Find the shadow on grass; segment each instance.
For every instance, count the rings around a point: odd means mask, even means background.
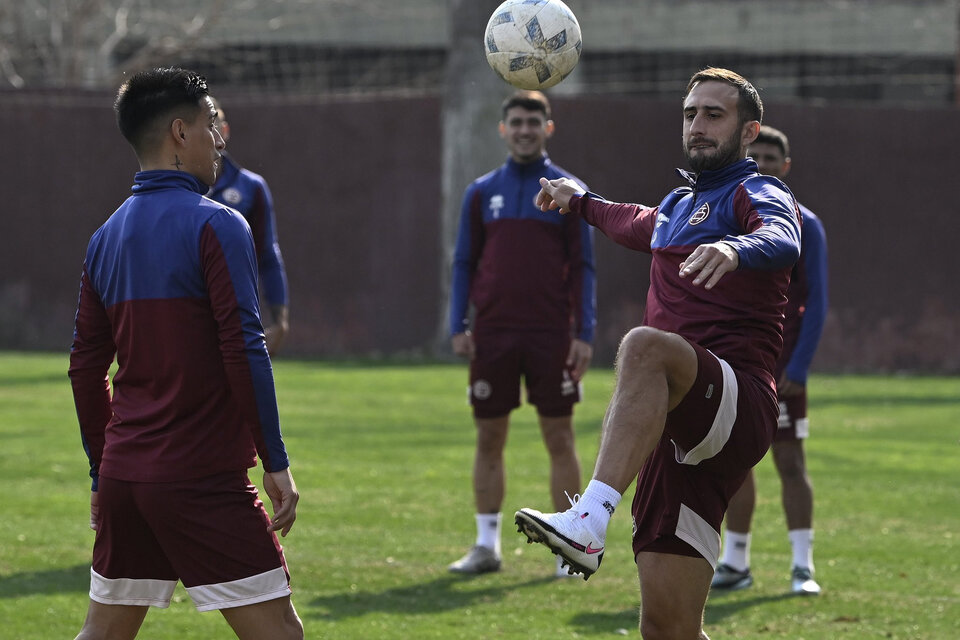
[[[747,609],[788,599],[799,598],[796,594],[788,592],[743,598],[731,593],[718,592],[710,595],[705,609],[704,620],[706,625],[715,624],[727,618]]]
[[[484,603],[498,600],[511,591],[539,586],[555,581],[553,577],[548,577],[508,584],[487,584],[478,588],[472,587],[480,583],[471,576],[448,575],[426,582],[375,591],[352,590],[313,599],[301,614],[313,619],[336,620],[364,615],[373,612],[397,614],[423,614],[438,613],[468,607],[476,603]]]
[[[639,618],[639,610],[636,606],[617,613],[608,612],[600,613],[582,612],[572,617],[570,623],[579,635],[601,635],[605,636],[618,635],[623,635],[622,630],[626,630],[628,635],[636,636],[638,632]]]
[[[627,630],[628,635],[636,635],[639,624],[639,601],[638,606],[621,612],[611,613],[581,613],[571,618],[571,624],[576,627],[577,632],[583,635],[609,635]],[[712,595],[707,603],[703,622],[707,628],[752,607],[760,606],[781,600],[798,597],[791,593],[778,594],[759,596],[745,599],[741,598],[734,600],[729,599],[729,594]]]
[[[90,583],[90,564],[83,564],[72,567],[39,571],[28,571],[0,577],[0,599],[26,596],[76,592],[88,593]]]

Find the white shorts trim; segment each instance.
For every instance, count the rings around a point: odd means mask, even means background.
[[[676,536],[690,545],[702,555],[711,565],[715,569],[718,563],[721,545],[721,535],[714,528],[693,510],[681,503],[676,532]]]
[[[167,608],[170,603],[177,581],[173,580],[118,578],[114,579],[103,577],[91,568],[91,576],[89,596],[91,600],[107,605],[151,606],[161,608]]]
[[[228,582],[191,587],[185,588],[199,611],[206,611],[244,606],[287,596],[291,593],[286,573],[282,567],[253,576]]]
[[[674,442],[676,461],[682,464],[695,465],[718,454],[730,437],[734,423],[737,417],[738,386],[736,377],[730,365],[722,359],[717,358],[721,367],[723,382],[723,389],[721,398],[714,421],[706,437],[690,451],[685,451]]]

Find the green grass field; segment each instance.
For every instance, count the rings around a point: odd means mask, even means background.
[[[528,546],[512,526],[512,512],[521,506],[548,507],[547,460],[530,406],[515,412],[507,454],[508,486],[503,544],[505,561],[502,573],[475,578],[454,577],[445,570],[474,540],[471,488],[473,429],[465,397],[466,371],[463,365],[369,366],[280,359],[275,365],[284,434],[302,496],[296,526],[284,543],[295,587],[294,599],[309,638],[352,639],[495,638],[572,638],[637,637],[638,585],[629,545],[630,523],[624,508],[614,518],[603,568],[589,581],[552,579],[554,560],[542,546]],[[818,598],[790,597],[788,575],[790,557],[773,464],[766,458],[758,467],[759,492],[752,555],[755,587],[709,599],[705,629],[714,639],[955,639],[960,630],[960,378],[816,376],[810,382],[812,437],[806,448],[816,494],[816,563],[824,594]],[[67,378],[65,354],[0,354],[0,470],[8,496],[0,524],[0,639],[33,640],[73,638],[86,611],[92,533],[88,528],[88,480]],[[234,638],[218,613],[198,614],[179,586],[172,606],[149,614],[139,637],[153,640]],[[609,370],[592,370],[586,380],[587,398],[577,411],[578,446],[587,475],[592,468],[601,420],[614,378]]]

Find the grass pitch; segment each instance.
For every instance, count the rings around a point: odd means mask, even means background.
[[[471,478],[474,433],[465,397],[465,365],[375,365],[279,360],[275,364],[284,434],[302,496],[297,524],[284,543],[293,578],[294,599],[309,638],[381,640],[443,638],[469,639],[637,637],[638,586],[629,545],[630,523],[625,508],[614,517],[603,567],[590,581],[553,579],[554,561],[544,547],[528,546],[512,526],[512,512],[522,506],[549,507],[547,459],[530,406],[515,411],[507,451],[508,488],[504,511],[504,570],[474,579],[447,574],[446,565],[467,550],[474,538]],[[754,588],[711,597],[706,610],[706,631],[715,639],[953,639],[960,630],[960,378],[852,376],[814,376],[809,385],[812,437],[807,444],[808,465],[815,487],[816,568],[824,593],[816,599],[789,596],[790,553],[779,498],[779,483],[769,458],[758,466],[759,491],[752,551]],[[88,528],[88,484],[63,354],[0,354],[0,472],[8,492],[0,531],[0,639],[33,640],[72,638],[80,628],[86,609],[92,532]],[[139,636],[147,639],[214,640],[234,637],[218,613],[197,614],[181,586],[169,610],[151,610]],[[576,411],[577,441],[587,479],[595,457],[600,423],[613,384],[612,371],[595,369],[586,377],[586,398]]]

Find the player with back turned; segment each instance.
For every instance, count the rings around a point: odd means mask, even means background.
[[[592,480],[567,511],[549,514],[526,508],[516,513],[517,524],[530,541],[543,543],[588,577],[600,567],[609,522],[629,485],[635,480],[633,549],[641,587],[641,631],[645,639],[704,638],[703,612],[720,549],[720,527],[727,504],[753,465],[763,457],[773,438],[778,410],[773,369],[782,346],[781,325],[791,270],[800,253],[800,216],[794,197],[779,179],[761,175],[745,151],[758,134],[764,108],[754,85],[731,70],[708,68],[691,76],[682,105],[682,145],[692,172],[680,172],[687,184],[669,193],[657,207],[608,202],[567,180],[541,180],[540,207],[569,211],[591,223],[616,242],[651,255],[650,287],[642,326],[630,330],[621,342],[617,359],[616,385],[604,419],[599,451]]]
[[[240,638],[302,639],[303,627],[290,599],[289,573],[276,533],[287,534],[295,522],[298,494],[281,434],[271,363],[265,344],[258,300],[255,250],[249,227],[237,212],[203,196],[215,180],[224,143],[214,124],[217,115],[202,75],[172,67],[139,72],[121,86],[115,104],[119,128],[136,153],[141,169],[136,175],[132,194],[91,237],[84,261],[69,371],[84,448],[88,456],[92,480],[91,525],[95,532],[88,612],[79,640],[135,638],[150,606],[167,607],[179,580],[199,610],[219,610]],[[259,456],[264,468],[263,485],[275,514],[270,518],[246,474]],[[111,384],[107,373],[116,356],[118,367]]]

